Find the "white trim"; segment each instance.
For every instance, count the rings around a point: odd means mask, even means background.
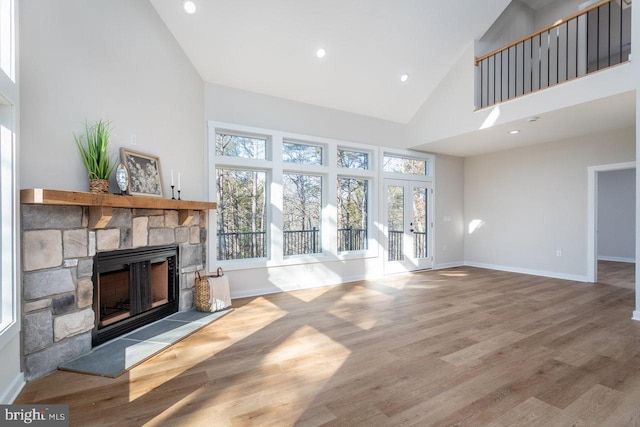
[[[481,268],[508,272],[552,278],[580,282],[588,282],[588,276],[576,275],[561,273],[547,271],[514,267],[472,262],[465,262],[465,266]]]
[[[597,260],[600,261],[610,261],[614,262],[631,263],[635,263],[635,258],[621,257],[620,257],[598,256]]]
[[[458,262],[453,262],[438,264],[434,265],[433,270],[437,270],[444,269],[460,267],[466,266],[464,261],[456,261]]]
[[[587,167],[588,181],[588,203],[587,207],[588,211],[587,232],[587,281],[593,283],[597,281],[597,265],[596,258],[597,236],[596,232],[597,222],[597,173],[601,172],[636,168],[636,161],[612,164],[591,166]]]
[[[633,313],[632,320],[640,321],[640,311],[635,310]]]
[[[290,292],[294,291],[312,289],[330,286],[334,287],[349,283],[367,280],[374,280],[380,276],[376,276],[360,275],[359,276],[343,277],[340,282],[297,286],[278,286],[276,290],[274,287],[254,289],[250,290],[235,292],[231,291],[231,298],[233,299],[251,297],[256,297],[266,295],[275,294],[283,292]]]
[[[12,404],[22,390],[26,383],[22,372],[19,372],[8,385],[5,390],[0,396],[0,404]]]

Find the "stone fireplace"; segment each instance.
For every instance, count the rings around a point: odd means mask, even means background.
[[[89,205],[69,206],[52,201],[40,204],[30,196],[25,203],[24,192],[34,190],[23,190],[21,217],[22,239],[22,303],[23,367],[26,380],[33,380],[55,370],[59,365],[87,352],[95,345],[111,338],[110,333],[96,340],[101,321],[109,331],[121,322],[113,320],[123,313],[100,319],[100,303],[94,303],[95,267],[126,251],[135,256],[151,251],[152,255],[136,267],[131,274],[142,276],[144,281],[170,281],[175,278],[174,296],[168,285],[162,291],[159,286],[142,289],[143,301],[132,311],[136,313],[152,311],[156,316],[165,316],[177,310],[192,309],[195,272],[204,269],[207,231],[207,209],[216,208],[214,203],[159,200],[166,208],[113,207],[106,210]],[[115,296],[102,295],[108,299],[103,311],[116,310],[119,304],[123,311],[131,311],[130,302],[118,289]],[[98,202],[118,204],[123,197],[127,204],[137,205],[133,197],[106,195]],[[116,271],[113,276],[106,275],[106,280],[118,279],[118,271],[129,271],[130,267],[116,268],[113,263],[105,269]],[[155,308],[170,299],[171,303],[163,309]],[[175,257],[165,254],[167,248],[173,248]],[[145,265],[153,270],[148,274],[144,273]],[[154,250],[163,252],[158,257],[153,254]],[[142,206],[150,203],[143,199]],[[74,195],[87,193],[68,193]]]

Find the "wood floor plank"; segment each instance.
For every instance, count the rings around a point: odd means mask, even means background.
[[[600,276],[612,284],[590,284],[467,267],[405,274],[329,287],[234,300],[234,311],[115,379],[59,371],[27,385],[14,403],[68,404],[72,426],[311,426],[491,425],[495,426],[640,425],[640,323],[630,319],[635,304],[634,291],[621,283],[631,278],[628,265],[619,273],[609,264]]]

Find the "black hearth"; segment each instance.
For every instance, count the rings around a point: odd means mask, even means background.
[[[94,288],[93,307],[96,318],[92,336],[93,347],[178,311],[178,249],[176,245],[171,246],[153,247],[98,253],[94,259]]]

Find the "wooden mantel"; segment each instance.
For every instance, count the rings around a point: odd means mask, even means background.
[[[97,194],[85,192],[77,192],[60,190],[38,189],[22,189],[21,194],[21,204],[28,204],[59,205],[85,206],[89,207],[89,228],[105,228],[112,217],[112,208],[164,209],[178,211],[180,224],[185,225],[189,224],[194,215],[195,211],[217,209],[217,203],[210,202],[179,200],[151,197],[124,196],[109,194]]]

